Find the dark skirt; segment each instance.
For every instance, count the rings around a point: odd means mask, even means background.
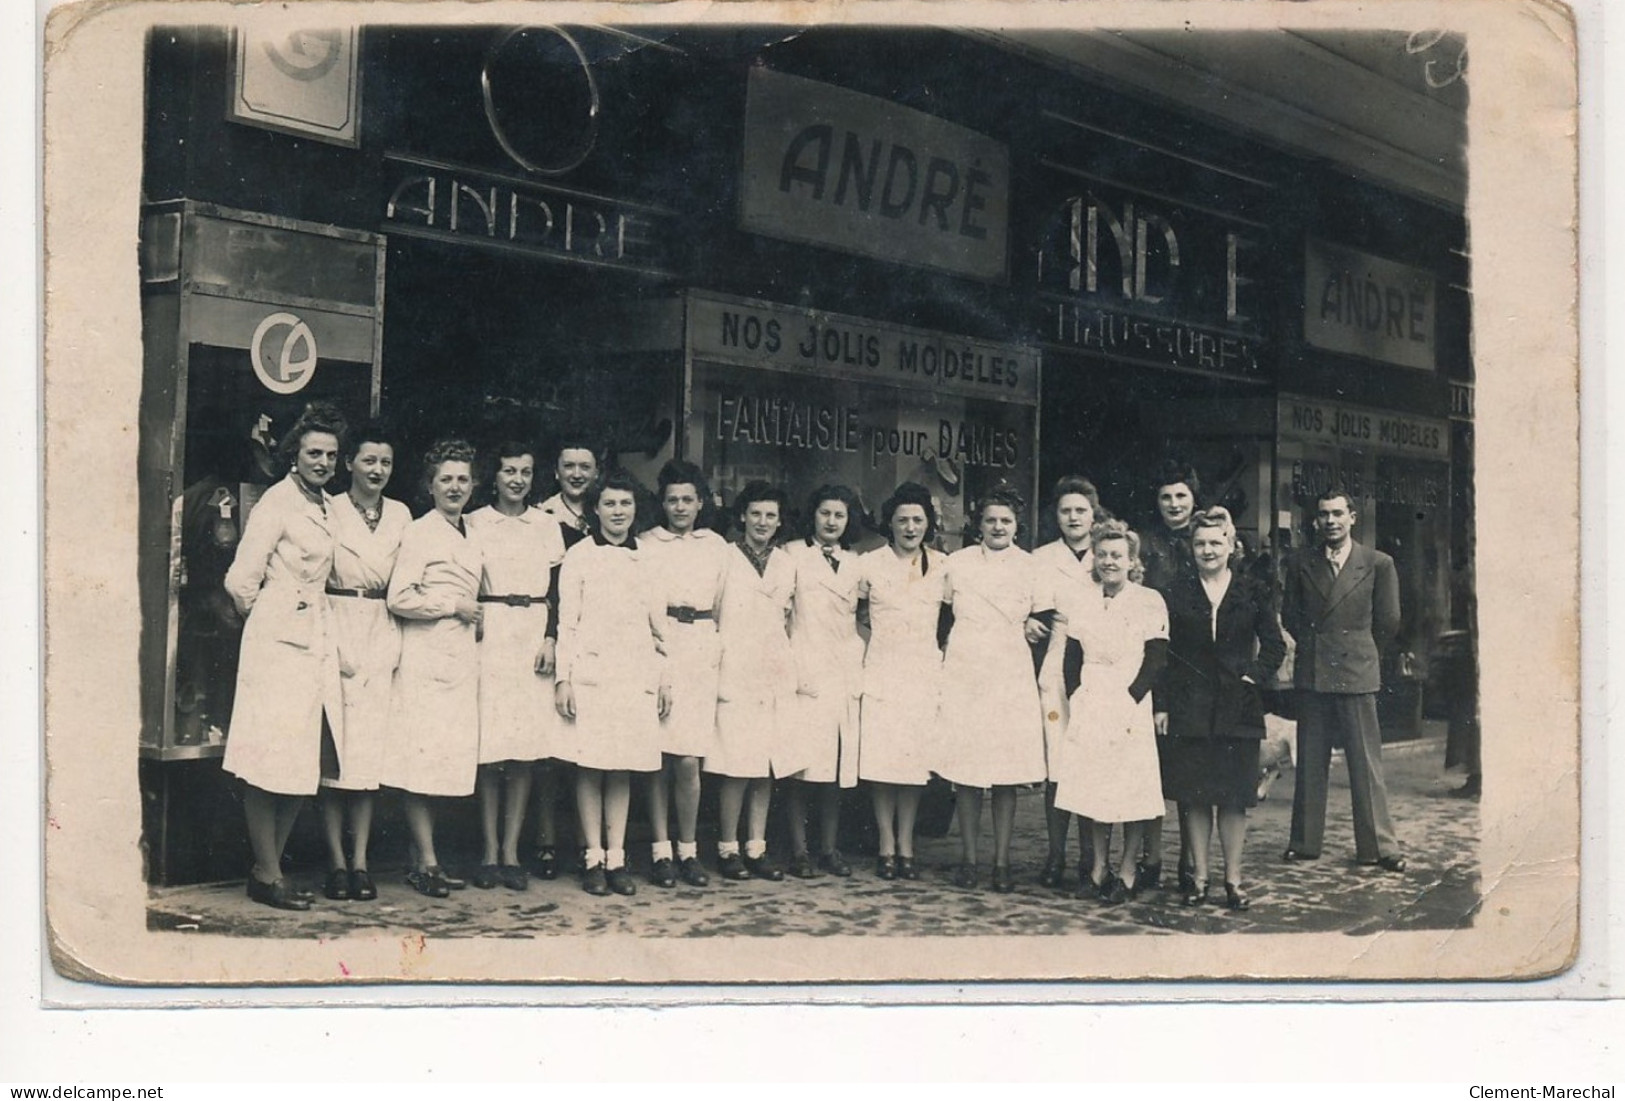
[[[1260,741],[1253,739],[1207,739],[1158,737],[1164,798],[1187,804],[1235,807],[1251,807],[1257,804],[1257,789],[1260,776]]]

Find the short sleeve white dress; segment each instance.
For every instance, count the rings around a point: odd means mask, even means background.
[[[1168,617],[1162,597],[1156,591],[1129,582],[1113,597],[1098,589],[1062,601],[1059,611],[1066,617],[1066,634],[1081,644],[1084,659],[1079,688],[1070,696],[1070,720],[1064,734],[1056,798],[1056,806],[1101,822],[1133,822],[1161,817],[1165,811],[1150,693],[1137,703],[1127,691],[1141,668],[1146,640],[1168,638]]]

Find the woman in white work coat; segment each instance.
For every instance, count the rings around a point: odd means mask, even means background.
[[[877,875],[883,879],[918,879],[914,858],[914,831],[919,804],[930,775],[930,746],[938,713],[942,658],[938,632],[944,596],[945,556],[925,545],[936,536],[937,520],[929,491],[917,483],[904,482],[881,507],[881,521],[891,544],[860,556],[860,597],[865,603],[870,632],[865,655],[860,712],[859,778],[871,784],[878,834]]]
[[[483,607],[476,601],[483,565],[479,544],[470,537],[462,513],[474,490],[475,450],[463,440],[440,440],[424,457],[426,485],[434,507],[411,524],[404,536],[389,588],[388,607],[403,621],[401,657],[396,675],[391,716],[392,745],[385,762],[382,784],[405,791],[405,813],[415,852],[408,883],[427,897],[444,897],[467,883],[448,874],[439,863],[434,842],[431,797],[462,796],[474,793],[479,747],[479,658],[476,639]]]
[[[402,538],[412,519],[405,504],[382,496],[394,470],[394,445],[383,427],[373,422],[354,431],[344,442],[344,462],[351,483],[345,493],[334,498],[330,516],[335,534],[335,558],[326,589],[337,642],[344,712],[343,741],[338,747],[339,775],[322,779],[322,806],[330,869],[324,892],[328,899],[368,901],[377,897],[368,868],[370,828],[386,750],[393,678],[400,654],[400,630],[386,603],[387,589]],[[346,858],[343,834],[347,810],[351,832],[351,854]]]
[[[783,880],[783,870],[767,855],[766,830],[774,775],[785,776],[803,769],[807,760],[791,738],[791,713],[795,700],[794,664],[788,633],[788,617],[795,576],[789,557],[774,545],[787,507],[784,492],[757,480],[744,486],[735,503],[735,519],[744,532],[729,560],[719,610],[719,632],[722,649],[718,683],[717,730],[713,748],[704,761],[704,771],[721,777],[719,796],[719,865],[724,878]],[[747,833],[742,852],[738,833],[748,794]]]
[[[940,740],[934,771],[955,785],[962,860],[954,880],[958,886],[975,887],[978,877],[978,839],[983,790],[991,789],[994,831],[993,889],[1004,894],[1013,890],[1010,850],[1017,787],[1045,780],[1043,720],[1031,654],[1025,633],[1028,618],[1053,610],[1050,600],[1038,593],[1038,574],[1030,554],[1013,544],[1024,503],[1012,488],[996,487],[977,502],[974,517],[979,542],[948,557],[945,601],[953,610],[942,670],[943,686],[937,730]]]
[[[1161,816],[1164,804],[1151,694],[1167,660],[1169,621],[1162,595],[1140,583],[1139,537],[1120,521],[1098,522],[1092,533],[1093,571],[1099,588],[1062,597],[1059,608],[1067,635],[1063,673],[1071,690],[1070,713],[1057,779],[1056,805],[1090,819],[1094,856],[1090,878],[1080,885],[1079,897],[1095,894],[1113,905],[1135,897],[1140,889],[1138,858],[1147,821]],[[1116,875],[1106,868],[1112,824],[1123,823],[1124,847]]]
[[[518,853],[535,762],[555,756],[556,732],[553,673],[556,641],[555,582],[566,549],[559,521],[529,504],[535,473],[534,448],[522,442],[504,442],[497,447],[492,471],[495,502],[467,515],[467,527],[482,551],[482,579],[478,599],[483,611],[480,642],[479,751],[476,785],[481,813],[483,856],[473,878],[475,888],[525,890],[529,880]]]
[[[576,799],[582,839],[586,848],[583,890],[592,895],[634,895],[637,889],[626,867],[625,839],[630,801],[630,772],[655,772],[661,765],[660,721],[672,710],[663,636],[665,607],[634,529],[642,486],[628,474],[615,470],[587,492],[591,535],[570,547],[560,573],[555,707],[564,721],[559,728],[559,757],[576,765]]]
[[[701,787],[701,760],[714,749],[721,645],[716,623],[725,571],[736,552],[720,534],[702,525],[701,519],[710,498],[703,472],[690,461],[674,460],[663,465],[657,479],[657,496],[662,512],[661,524],[645,533],[642,541],[665,607],[665,639],[673,708],[661,724],[662,768],[649,776],[648,801],[652,837],[651,882],[662,888],[675,887],[679,877],[690,886],[705,887],[710,879],[698,860],[697,834]],[[675,807],[676,842],[671,841],[673,803]]]
[[[1027,638],[1043,655],[1037,677],[1043,714],[1046,758],[1045,800],[1048,852],[1038,881],[1043,887],[1062,888],[1066,863],[1066,845],[1074,815],[1055,806],[1055,783],[1069,706],[1061,672],[1066,630],[1053,620],[1049,622],[1029,621]],[[1073,474],[1058,478],[1052,497],[1058,538],[1035,549],[1032,556],[1039,571],[1041,591],[1049,592],[1058,607],[1065,594],[1097,588],[1092,572],[1093,558],[1090,535],[1094,522],[1110,516],[1100,505],[1096,488],[1088,478]],[[1080,845],[1079,881],[1088,876],[1093,854],[1087,824],[1080,820],[1078,829]]]
[[[330,515],[336,504],[323,490],[336,470],[345,422],[336,409],[324,404],[309,405],[284,438],[279,451],[291,469],[287,477],[265,491],[253,509],[223,585],[245,618],[236,690],[223,767],[245,781],[244,808],[254,865],[246,883],[249,898],[278,909],[305,910],[314,896],[291,887],[281,878],[280,859],[304,797],[316,793],[322,772],[324,729],[337,745],[343,735],[343,709],[337,648],[324,587],[333,564],[334,538]]]
[[[794,567],[791,633],[797,688],[790,735],[809,757],[809,764],[787,784],[788,817],[792,844],[791,875],[807,879],[824,871],[839,876],[851,875],[851,868],[837,847],[842,790],[858,784],[859,712],[864,644],[858,631],[857,614],[860,580],[856,557],[849,548],[857,531],[861,509],[856,494],[846,486],[828,485],[817,488],[808,500],[808,533],[805,539],[784,548]],[[809,852],[807,834],[808,787],[818,788],[821,845],[816,864]]]

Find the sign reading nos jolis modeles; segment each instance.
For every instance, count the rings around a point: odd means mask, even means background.
[[[740,221],[746,231],[997,282],[1007,279],[1009,159],[1005,145],[978,133],[898,104],[815,81],[756,68],[748,76]]]

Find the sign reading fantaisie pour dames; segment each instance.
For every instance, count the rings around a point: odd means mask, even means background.
[[[816,81],[756,68],[749,73],[739,222],[744,230],[777,238],[815,244],[909,265],[934,268],[990,282],[1006,281],[1010,159],[1004,145],[981,134],[898,104]]]

